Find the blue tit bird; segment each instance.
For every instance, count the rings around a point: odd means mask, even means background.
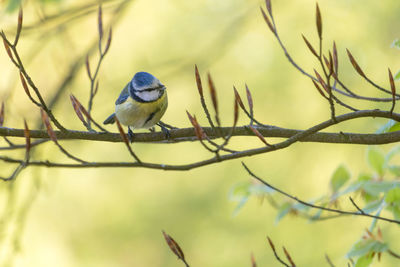
[[[149,73],[145,72],[137,72],[134,76],[121,92],[115,103],[115,113],[112,114],[102,123],[107,124],[113,124],[115,121],[115,116],[124,125],[128,126],[128,135],[131,142],[133,139],[133,129],[150,128],[157,124],[166,111],[168,104],[166,88],[158,79]],[[164,126],[159,125],[162,129],[168,135],[168,131]]]

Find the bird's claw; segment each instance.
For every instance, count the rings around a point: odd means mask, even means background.
[[[134,138],[134,134],[132,130],[128,127],[128,133],[127,134],[130,142],[133,143]]]
[[[162,123],[159,123],[156,125],[160,126],[160,127],[162,131],[165,135],[168,140],[172,139],[171,138],[171,135],[169,130],[167,130],[169,129],[165,127]]]

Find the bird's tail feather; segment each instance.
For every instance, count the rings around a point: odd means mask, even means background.
[[[111,114],[103,123],[104,124],[111,124],[115,123],[115,113]]]

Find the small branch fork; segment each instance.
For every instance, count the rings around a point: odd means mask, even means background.
[[[93,102],[94,98],[98,91],[99,85],[98,76],[101,64],[110,47],[112,38],[112,30],[111,26],[110,28],[107,41],[103,52],[102,44],[103,37],[103,23],[102,8],[103,7],[99,6],[98,13],[98,29],[99,39],[98,43],[99,57],[94,73],[91,72],[89,60],[89,55],[86,56],[86,68],[89,80],[90,80],[90,92],[87,112],[89,117],[91,117],[91,113],[93,108]],[[88,119],[85,125],[90,132],[91,129],[91,123],[93,120],[88,118]],[[96,125],[101,131],[107,131],[97,124]]]
[[[4,46],[7,53],[10,59],[20,72],[20,76],[21,82],[26,93],[30,99],[32,103],[45,111],[51,120],[56,126],[59,130],[64,131],[68,131],[55,117],[52,112],[48,107],[43,98],[38,88],[28,74],[23,64],[20,56],[17,49],[17,45],[19,40],[22,29],[23,17],[23,12],[21,7],[18,16],[18,22],[17,31],[13,44],[8,40],[3,30],[0,34],[1,38],[2,36]],[[38,101],[33,98],[30,92],[29,87],[33,90]]]
[[[392,102],[392,108],[394,109],[394,102],[400,99],[400,95],[396,93],[395,87],[393,85],[390,76],[391,90],[386,89],[372,81],[363,71],[349,50],[347,48],[347,53],[350,61],[356,72],[372,86],[378,90],[392,97],[388,98],[380,98],[361,96],[346,86],[339,76],[338,67],[338,58],[336,42],[333,42],[332,52],[329,50],[325,55],[323,52],[322,43],[322,18],[318,3],[316,6],[316,23],[319,40],[318,53],[317,51],[304,35],[302,35],[305,42],[311,53],[316,57],[324,75],[322,77],[317,70],[314,70],[315,76],[314,76],[303,69],[300,65],[296,63],[279,36],[272,11],[273,10],[267,7],[272,5],[270,0],[266,0],[266,5],[268,14],[261,8],[262,15],[268,27],[273,34],[288,60],[300,73],[311,79],[321,96],[329,101],[332,114],[331,114],[334,119],[334,108],[333,104],[336,103],[344,107],[353,111],[356,111],[357,109],[345,103],[332,93],[335,92],[343,96],[356,99],[377,102]],[[320,90],[320,85],[324,89]]]
[[[141,133],[135,134],[134,142],[173,143],[198,140],[204,149],[213,154],[211,158],[180,165],[157,164],[140,160],[139,156],[132,150],[131,144],[126,142],[126,136],[121,126],[117,123],[118,133],[110,133],[93,119],[92,113],[94,100],[99,88],[99,71],[104,58],[109,50],[112,38],[111,27],[104,49],[102,43],[104,36],[102,7],[98,8],[98,44],[99,58],[93,72],[90,67],[89,56],[86,56],[86,69],[90,84],[88,107],[84,107],[74,95],[70,95],[71,103],[78,118],[88,130],[84,132],[80,131],[68,130],[60,124],[46,104],[38,88],[28,74],[17,51],[17,46],[22,27],[22,9],[19,14],[17,32],[14,42],[10,42],[2,31],[1,34],[6,51],[10,59],[19,71],[22,87],[32,103],[40,108],[45,130],[29,130],[30,138],[40,139],[29,145],[37,147],[50,140],[57,146],[64,155],[77,163],[52,162],[48,160],[38,161],[0,156],[0,160],[26,167],[30,165],[35,166],[75,168],[110,167],[136,167],[166,170],[187,170],[234,159],[267,153],[286,148],[297,142],[313,142],[359,144],[381,144],[392,143],[400,141],[400,132],[379,134],[337,133],[320,132],[329,127],[350,120],[366,117],[374,118],[378,117],[400,121],[400,114],[394,112],[396,101],[400,98],[397,94],[392,72],[388,71],[389,75],[390,91],[375,84],[365,75],[352,55],[348,50],[348,56],[357,73],[376,87],[385,94],[390,94],[392,98],[377,98],[361,97],[348,88],[339,77],[337,47],[334,41],[331,50],[325,53],[323,48],[322,19],[320,8],[316,5],[316,23],[319,40],[318,49],[315,49],[304,35],[303,38],[310,51],[318,60],[320,70],[314,70],[314,76],[306,72],[294,61],[279,37],[272,11],[271,2],[266,0],[266,11],[261,7],[262,16],[291,64],[302,73],[311,79],[318,92],[328,103],[331,113],[330,119],[304,130],[287,129],[265,124],[257,120],[254,111],[254,98],[249,87],[245,85],[245,90],[247,101],[247,108],[242,100],[237,89],[233,85],[233,123],[228,127],[222,127],[222,123],[216,85],[210,73],[207,74],[207,84],[212,106],[212,111],[207,106],[199,68],[195,66],[194,74],[201,105],[209,127],[202,127],[194,114],[187,112],[187,116],[193,128],[187,128],[179,129],[172,127],[168,139],[163,132]],[[134,161],[122,162],[94,162],[74,156],[70,153],[60,144],[60,140],[77,140],[119,142],[124,142],[129,153]],[[343,96],[377,102],[391,102],[392,106],[389,111],[376,110],[359,110],[343,102],[338,96]],[[4,151],[27,148],[25,144],[13,144],[7,137],[26,137],[26,130],[7,128],[3,126],[5,114],[3,103],[0,115],[0,135],[6,138],[8,146],[0,147]],[[255,136],[261,141],[262,147],[239,150],[230,147],[230,142],[234,136]],[[240,109],[250,121],[247,125],[238,126]],[[344,106],[352,112],[340,115],[336,111],[336,105]],[[284,141],[273,143],[266,138],[279,137]],[[93,131],[92,124],[98,128],[100,132]],[[59,130],[53,130],[52,123]]]

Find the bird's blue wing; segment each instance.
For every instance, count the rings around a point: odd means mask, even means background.
[[[115,103],[117,105],[124,103],[128,98],[129,96],[129,84],[131,83],[128,83],[122,91],[119,96]]]

